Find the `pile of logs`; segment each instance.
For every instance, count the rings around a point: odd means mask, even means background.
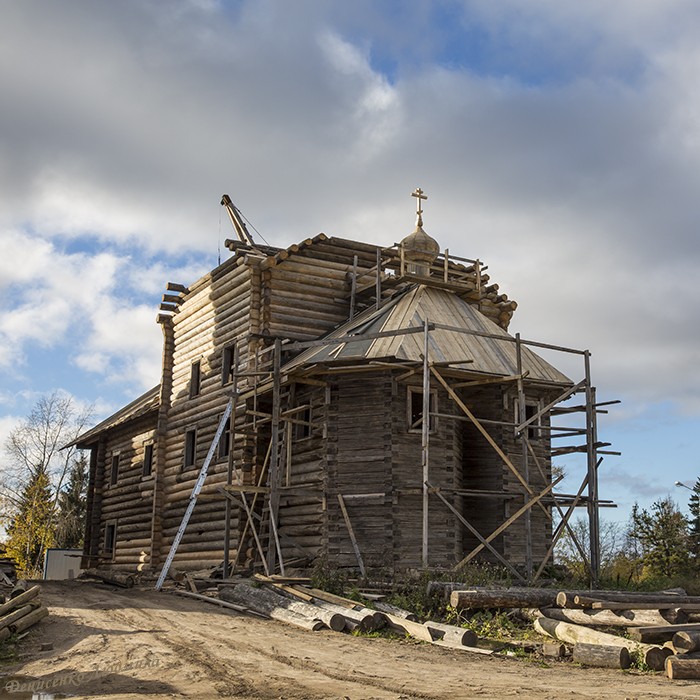
[[[459,590],[464,584],[447,584],[433,583],[430,592],[448,595],[452,606],[460,610],[492,608],[517,608],[532,621],[536,631],[545,636],[552,637],[573,647],[573,660],[585,665],[628,669],[636,655],[650,670],[664,671],[669,678],[700,679],[700,596],[688,596],[680,590],[651,593],[642,593],[622,591],[563,591],[529,588]]]
[[[36,585],[30,588],[25,581],[19,580],[12,589],[6,602],[0,603],[0,642],[8,639],[11,635],[20,633],[25,631],[48,615],[48,610],[39,600],[40,587]]]
[[[301,584],[257,575],[254,581],[243,580],[237,583],[223,583],[218,585],[218,598],[181,590],[175,592],[181,595],[211,602],[243,612],[250,613],[284,622],[311,631],[329,629],[337,632],[348,631],[371,632],[384,628],[394,633],[449,648],[483,654],[492,654],[491,650],[477,647],[478,639],[473,631],[451,625],[430,621],[420,624],[411,612],[379,601],[374,602],[371,609],[356,601]]]

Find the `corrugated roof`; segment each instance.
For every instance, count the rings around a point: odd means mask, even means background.
[[[340,327],[327,337],[331,338],[352,335],[360,337],[375,333],[422,327],[426,320],[430,323],[449,326],[459,330],[488,334],[494,338],[437,328],[429,333],[429,362],[452,362],[452,367],[486,375],[509,376],[517,374],[517,352],[514,338],[485,316],[474,306],[446,290],[420,285],[387,302],[380,309],[367,312],[353,321]],[[331,344],[309,349],[303,352],[282,369],[288,371],[305,365],[322,364],[340,364],[356,361],[366,361],[391,359],[409,361],[422,361],[424,339],[422,334],[414,333],[384,338],[364,339],[347,343]],[[528,372],[528,379],[569,384],[571,380],[549,363],[525,346],[521,345],[522,369]]]
[[[82,434],[66,447],[71,445],[84,446],[94,442],[98,438],[101,433],[135,419],[142,417],[147,414],[158,409],[160,401],[160,385],[157,385],[132,402],[115,413],[88,431]]]

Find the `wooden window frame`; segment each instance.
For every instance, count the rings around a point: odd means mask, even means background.
[[[218,461],[223,461],[228,459],[231,447],[231,431],[232,417],[230,414],[221,436],[217,448],[217,455]],[[220,422],[222,416],[219,416],[217,422],[217,427]]]
[[[188,470],[196,468],[197,456],[197,428],[186,429],[184,439],[185,437],[183,453],[183,470]],[[187,460],[191,455],[192,461]]]
[[[117,519],[112,519],[105,522],[103,553],[104,557],[109,559],[109,561],[114,561],[116,556],[118,521]],[[111,527],[112,537],[108,539],[108,535]]]
[[[225,345],[222,351],[222,387],[232,383],[233,377],[236,342]]]
[[[539,416],[535,422],[527,426],[527,437],[530,442],[535,442],[541,440],[543,435],[542,427],[542,416]],[[538,399],[526,399],[525,404],[525,420],[529,419],[534,414],[541,410],[542,405],[542,401]],[[520,423],[520,406],[519,397],[514,398],[514,421],[517,427]]]
[[[292,439],[295,444],[309,439],[313,436],[312,432],[313,428],[313,407],[309,404],[293,416],[295,420],[300,421],[304,423],[292,422]]]
[[[414,414],[413,408],[414,404],[414,396],[419,396],[421,409],[419,414],[422,415],[423,389],[421,386],[407,386],[407,402],[406,413],[407,429],[409,433],[422,434],[422,422],[414,427],[416,420],[413,420]],[[430,413],[435,413],[437,409],[438,396],[437,389],[430,389]],[[437,431],[437,426],[438,422],[436,416],[430,414],[429,418],[429,433],[434,435]]]
[[[189,387],[189,398],[194,398],[201,393],[201,360],[194,360],[191,364]]]
[[[118,483],[120,467],[121,456],[121,452],[113,452],[111,456],[109,486],[116,486]]]
[[[153,473],[153,467],[155,452],[155,445],[152,440],[144,443],[144,456],[142,470],[142,479],[151,478]]]

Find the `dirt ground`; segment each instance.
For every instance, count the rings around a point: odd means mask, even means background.
[[[263,700],[339,700],[464,698],[613,699],[644,700],[650,698],[676,699],[700,697],[700,682],[667,680],[663,675],[579,668],[568,662],[551,661],[545,664],[514,658],[497,658],[449,650],[412,641],[359,637],[327,631],[307,632],[275,622],[236,614],[202,602],[148,590],[124,590],[101,584],[77,582],[42,582],[42,598],[51,613],[23,640],[18,661],[0,666],[0,698],[32,698],[32,692],[21,692],[23,683],[44,683],[41,698],[214,698],[221,697]]]

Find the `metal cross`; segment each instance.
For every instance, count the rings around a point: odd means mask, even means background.
[[[421,200],[427,200],[428,197],[424,193],[422,189],[418,187],[410,196],[417,198],[417,208],[416,213],[419,217],[423,212],[421,205]]]

